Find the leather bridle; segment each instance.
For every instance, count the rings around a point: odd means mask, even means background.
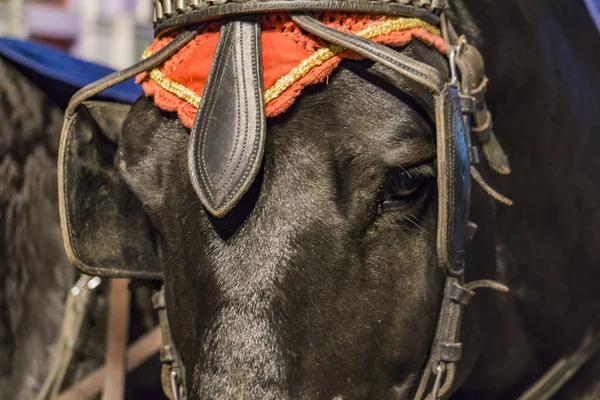
[[[461,359],[461,344],[458,340],[463,309],[474,293],[473,289],[484,286],[507,291],[503,285],[487,281],[465,285],[463,281],[466,240],[475,227],[467,221],[470,204],[471,167],[478,162],[476,147],[471,145],[471,125],[478,132],[485,132],[486,140],[479,140],[485,147],[493,136],[490,125],[477,125],[478,118],[470,118],[482,112],[489,119],[484,97],[485,79],[481,57],[475,48],[453,34],[444,15],[445,0],[396,2],[331,0],[279,1],[268,0],[259,2],[205,3],[178,8],[169,1],[156,1],[156,36],[172,28],[191,27],[158,53],[123,71],[114,74],[83,89],[73,97],[66,112],[64,132],[68,132],[76,119],[78,108],[86,100],[107,88],[159,65],[188,43],[202,30],[204,20],[228,17],[222,28],[214,60],[242,60],[240,64],[227,70],[215,68],[219,63],[214,61],[191,134],[189,165],[193,185],[205,208],[217,217],[227,214],[237,203],[252,183],[261,164],[266,132],[260,58],[260,19],[255,17],[258,12],[289,11],[293,21],[304,30],[328,42],[336,44],[383,65],[425,87],[434,101],[436,114],[439,208],[437,253],[438,262],[446,273],[446,282],[436,330],[428,360],[415,398],[443,398],[450,390],[454,380],[456,364]],[[406,56],[390,48],[342,31],[327,27],[306,13],[310,11],[347,11],[416,17],[441,26],[451,51],[448,55],[451,77],[446,78],[435,68]],[[205,142],[237,133],[251,144],[252,151],[236,156],[235,171],[240,171],[229,186],[221,186],[218,177],[205,176],[210,170],[199,167],[215,162],[213,156],[202,151],[197,144],[201,140]],[[174,399],[185,399],[185,375],[182,363],[170,339],[163,294],[159,293],[155,298],[163,333],[164,344],[161,358],[166,366],[163,376],[165,391]],[[240,100],[237,109],[243,109],[243,114],[226,120],[235,121],[243,120],[248,129],[242,132],[230,123],[211,126],[210,110],[220,110],[219,103]],[[235,88],[236,96],[228,96],[214,84],[225,73],[245,75],[246,79],[234,80],[254,83],[242,88]],[[68,255],[80,263],[70,245],[68,221],[64,218],[68,211],[61,198],[61,210]],[[63,136],[59,163],[63,162],[65,145]],[[245,39],[239,44],[229,39],[234,35]],[[471,95],[478,89],[480,96]],[[216,182],[211,188],[206,182]],[[64,197],[62,186],[59,194]]]
[[[469,219],[472,176],[492,197],[507,204],[511,202],[485,184],[476,168],[480,148],[493,170],[505,174],[510,172],[507,158],[494,134],[490,115],[485,102],[486,79],[483,60],[477,49],[455,32],[446,15],[447,0],[268,0],[258,1],[236,0],[156,0],[155,5],[155,36],[160,36],[175,29],[185,29],[175,40],[152,56],[129,68],[111,75],[79,91],[72,99],[67,109],[61,142],[59,166],[65,165],[69,150],[68,142],[78,118],[77,113],[84,102],[107,88],[160,65],[187,44],[202,31],[208,21],[218,19],[223,21],[211,69],[191,132],[189,151],[189,172],[194,188],[205,209],[218,218],[232,211],[253,182],[262,162],[266,133],[260,50],[260,14],[267,12],[287,12],[295,24],[310,34],[359,54],[384,66],[423,86],[434,103],[437,146],[438,192],[437,259],[446,276],[435,334],[419,385],[415,390],[415,399],[444,399],[451,393],[462,348],[459,338],[463,310],[478,288],[484,287],[507,292],[507,286],[488,280],[464,283],[465,247],[477,228]],[[439,26],[448,48],[449,78],[434,68],[387,47],[346,32],[327,27],[310,15],[317,11],[353,12],[418,18]],[[164,364],[162,378],[164,390],[170,398],[180,400],[186,398],[185,370],[171,338],[162,290],[154,298],[163,334],[162,360]],[[68,183],[63,177],[62,167],[59,172],[59,189],[61,218],[67,252],[72,262],[84,271],[99,271],[78,257],[77,247],[70,235]],[[250,145],[242,153],[214,155],[215,143],[224,140],[243,140]],[[219,170],[221,159],[234,160],[226,182],[209,171]],[[210,118],[225,104],[235,103],[237,115],[224,118]],[[216,82],[241,75],[246,79],[229,79],[244,84],[225,90]],[[232,68],[218,68],[227,62]],[[248,129],[238,129],[242,122]]]

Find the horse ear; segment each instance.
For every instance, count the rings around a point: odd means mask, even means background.
[[[62,230],[67,254],[72,263],[85,274],[114,278],[161,279],[162,277],[150,221],[140,202],[118,174],[114,161],[123,124],[131,106],[117,103],[89,101],[82,104],[75,114],[66,117],[61,138],[59,157],[59,200]]]

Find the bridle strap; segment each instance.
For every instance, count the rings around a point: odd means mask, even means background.
[[[492,117],[485,99],[488,83],[488,79],[485,73],[485,63],[483,57],[476,47],[467,42],[465,36],[459,36],[444,13],[440,19],[444,38],[448,46],[457,46],[460,50],[456,57],[456,64],[461,73],[463,91],[465,95],[464,100],[471,102],[472,108],[469,112],[472,123],[471,130],[478,143],[481,147],[489,165],[494,171],[504,175],[510,174],[510,167],[508,157],[497,139],[493,129]]]
[[[152,300],[154,309],[157,310],[162,336],[163,343],[160,352],[160,358],[163,365],[161,373],[161,381],[164,392],[170,400],[187,400],[186,385],[186,377],[184,365],[178,352],[173,342],[169,325],[167,313],[163,286],[160,291],[156,292],[153,296]]]
[[[199,22],[224,17],[277,12],[309,12],[314,11],[321,12],[325,11],[336,12],[358,12],[362,13],[417,18],[433,24],[440,24],[438,15],[446,5],[446,0],[304,0],[266,0],[256,1],[224,0],[191,0],[189,5],[185,6],[175,5],[173,0],[155,0],[155,37],[159,37],[168,31]],[[174,1],[180,4],[180,0]]]
[[[85,101],[99,94],[109,88],[125,81],[141,73],[161,65],[194,39],[204,28],[207,24],[200,24],[195,27],[180,34],[173,41],[151,56],[125,69],[110,74],[105,77],[86,86],[75,93],[70,100],[67,108],[65,112],[65,121],[69,121],[75,113],[78,107]]]
[[[516,400],[548,400],[574,376],[581,368],[587,362],[600,351],[600,332],[595,329],[589,329],[586,333],[579,346],[573,353],[560,359],[529,388]]]
[[[472,297],[472,293],[462,286],[458,278],[452,277],[447,277],[435,335],[432,344],[429,360],[424,373],[418,389],[416,399],[420,400],[428,384],[430,373],[437,377],[440,374],[445,374],[446,377],[444,386],[440,387],[437,397],[433,394],[435,399],[444,397],[452,384],[455,365],[461,358],[462,354],[462,345],[459,341],[460,328],[464,306],[466,306]]]
[[[303,14],[291,14],[291,20],[300,27],[310,33],[328,42],[333,43],[383,65],[426,87],[433,94],[438,94],[444,89],[444,82],[438,70],[424,63],[417,61],[394,50],[388,47],[350,33],[331,28],[322,23],[311,16]]]
[[[447,277],[435,335],[431,347],[429,359],[426,365],[414,398],[418,400],[436,400],[446,398],[453,387],[457,365],[462,356],[462,344],[459,340],[460,330],[464,307],[468,305],[474,295],[476,289],[486,288],[502,292],[508,292],[508,287],[492,280],[482,280],[471,282],[467,284],[462,284],[462,278],[450,277]],[[434,385],[428,393],[432,376],[434,380]]]

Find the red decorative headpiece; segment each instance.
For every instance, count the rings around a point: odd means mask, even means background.
[[[286,14],[267,14],[263,16],[261,38],[266,110],[266,117],[282,114],[295,100],[305,86],[324,81],[344,58],[361,59],[359,55],[315,38],[304,32],[292,22]],[[153,96],[157,106],[164,110],[177,112],[184,125],[191,129],[210,68],[218,40],[220,23],[215,21],[207,27],[205,31],[160,67],[141,74],[137,78],[147,96]],[[322,13],[319,17],[320,21],[333,28],[350,32],[376,42],[392,46],[404,46],[414,38],[446,54],[445,43],[436,27],[419,19],[398,17],[388,17],[359,14]],[[171,42],[176,34],[156,39],[143,56],[148,57]]]

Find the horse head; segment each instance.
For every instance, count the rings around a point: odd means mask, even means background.
[[[440,1],[367,5],[396,15],[418,20],[420,40],[375,44],[326,22],[294,14],[281,31],[310,36],[330,53],[313,65],[324,66],[340,53],[338,63],[321,77],[297,89],[283,106],[269,108],[269,103],[291,86],[266,99],[272,88],[262,87],[259,39],[261,20],[237,16],[221,25],[198,25],[166,40],[162,35],[148,58],[124,74],[139,74],[150,96],[141,98],[131,109],[116,108],[113,115],[127,115],[121,133],[98,135],[116,122],[101,118],[92,104],[77,116],[73,105],[66,128],[80,127],[77,119],[93,117],[87,128],[97,134],[63,134],[63,221],[70,258],[84,270],[112,276],[154,277],[164,279],[164,296],[172,338],[184,366],[188,392],[193,398],[329,399],[366,398],[389,399],[419,397],[428,389],[445,397],[465,380],[476,360],[496,310],[485,294],[467,309],[462,331],[460,325],[463,309],[474,292],[465,282],[498,277],[494,231],[495,199],[509,202],[485,184],[489,166],[505,175],[509,170],[504,153],[492,130],[484,96],[487,80],[477,48],[479,31],[463,2],[453,2],[449,12]],[[183,47],[187,54],[194,51],[190,41],[218,32],[214,60],[203,84],[203,97],[168,76],[176,73],[177,62],[161,71],[160,67]],[[194,9],[171,18],[158,8],[157,32],[238,9],[217,4],[212,10]],[[106,87],[100,83],[75,99],[74,104]],[[262,3],[251,2],[241,7],[246,14],[260,9]],[[351,2],[339,2],[339,12],[351,10]],[[487,160],[478,162],[476,147],[481,148]],[[387,31],[380,40],[400,40]],[[471,173],[480,186],[469,187]],[[503,288],[487,281],[483,286]],[[76,182],[80,193],[69,189]]]

